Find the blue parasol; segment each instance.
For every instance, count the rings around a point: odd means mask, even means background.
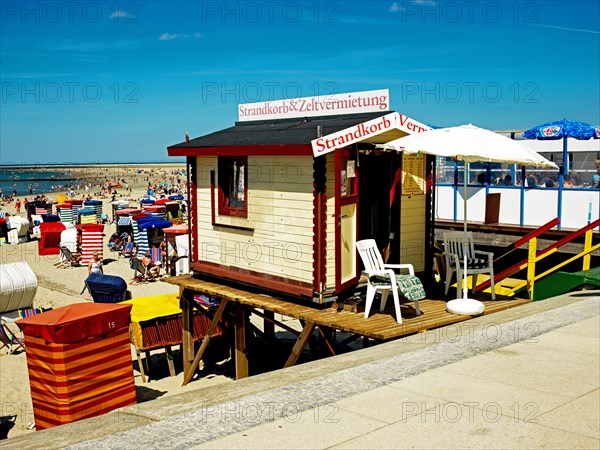
[[[549,122],[532,128],[522,133],[522,137],[527,139],[548,140],[556,140],[563,139],[563,160],[564,172],[568,172],[568,163],[567,138],[569,137],[581,140],[587,140],[593,138],[599,139],[600,131],[595,127],[586,123],[566,120],[568,119],[558,120],[560,121]]]
[[[600,127],[595,127],[586,123],[566,120],[568,119],[564,119],[558,121],[550,122],[534,127],[522,133],[522,137],[526,139],[549,140],[556,140],[563,139],[563,164],[559,171],[558,217],[561,218],[562,208],[562,190],[564,186],[564,175],[569,172],[568,153],[568,146],[567,142],[569,137],[581,140],[596,139],[600,139]]]

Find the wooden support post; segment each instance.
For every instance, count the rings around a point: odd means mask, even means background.
[[[248,313],[245,307],[240,304],[236,304],[234,311],[235,322],[234,323],[235,345],[235,363],[236,379],[240,379],[248,377],[248,360],[247,356],[246,333]]]
[[[331,328],[322,326],[318,326],[317,328],[321,337],[321,339],[327,346],[332,355],[334,356],[336,355],[335,351],[332,346],[333,337],[333,333]]]
[[[528,248],[527,274],[527,288],[529,295],[530,300],[534,301],[534,293],[535,273],[537,258],[536,260],[537,246],[537,238],[534,237],[530,240]]]
[[[197,353],[193,361],[186,371],[184,367],[184,379],[182,386],[187,385],[191,380],[207,347],[215,328],[222,316],[223,312],[225,308],[229,301],[223,298],[209,326],[205,336]],[[193,339],[192,344],[193,346]]]
[[[285,367],[289,367],[294,365],[297,361],[303,349],[310,337],[316,325],[312,322],[306,322],[302,331],[295,344],[289,357],[284,366]]]
[[[281,328],[297,336],[301,335],[300,334],[300,332],[288,326],[283,323],[271,318],[270,318],[266,315],[255,309],[254,308],[253,313],[254,314],[262,318],[266,321],[271,322]]]
[[[274,318],[274,312],[270,311],[264,310],[264,322],[263,324],[264,334],[269,337],[273,338],[275,333]]]
[[[183,288],[180,288],[180,306],[182,310],[182,347],[181,345],[182,353],[184,374],[187,374],[190,370],[191,363],[194,359],[193,319],[193,307],[191,303],[193,300],[193,293]]]
[[[151,351],[149,350],[145,350],[145,356],[146,370],[148,375],[148,379],[150,379],[151,375]]]
[[[585,234],[584,247],[584,252],[590,250],[592,246],[593,229],[589,229]],[[583,257],[583,265],[582,270],[585,271],[590,269],[591,257],[590,252]]]
[[[171,377],[177,376],[176,375],[174,367],[173,358],[171,347],[171,346],[166,346],[165,349],[165,354],[167,361],[169,372]]]
[[[139,369],[143,383],[146,383],[147,381],[144,368],[143,363],[141,356],[141,351],[134,334],[131,328],[131,323],[130,325],[130,336],[131,340],[133,343],[136,353]]]

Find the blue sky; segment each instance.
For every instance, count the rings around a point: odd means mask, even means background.
[[[27,2],[2,0],[0,23],[0,163],[144,162],[169,160],[165,147],[182,141],[187,130],[192,138],[230,126],[237,120],[237,104],[292,97],[390,88],[391,108],[427,124],[447,127],[470,122],[491,129],[521,129],[564,117],[600,126],[600,1],[492,1],[464,2],[423,0],[390,2],[300,2],[280,0],[273,2],[169,2],[137,1]]]

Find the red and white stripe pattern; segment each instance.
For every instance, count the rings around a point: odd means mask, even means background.
[[[37,207],[36,205],[35,211],[35,215],[39,215],[50,214],[52,213],[52,205],[48,206],[50,207]]]
[[[94,252],[97,252],[101,260],[103,256],[103,230],[97,230],[95,226],[92,230],[84,229],[82,231],[82,258],[81,260],[82,264],[86,264],[92,260],[92,256]]]

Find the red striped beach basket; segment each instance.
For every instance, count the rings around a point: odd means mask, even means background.
[[[97,252],[102,260],[103,254],[103,233],[104,225],[100,224],[80,224],[76,226],[81,230],[82,235],[81,240],[81,250],[82,256],[81,263],[86,264],[91,260],[94,252]]]

